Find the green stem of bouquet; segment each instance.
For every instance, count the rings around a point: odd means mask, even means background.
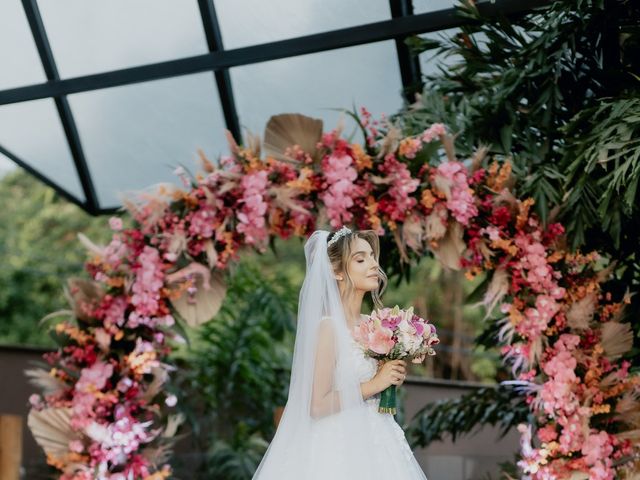
[[[396,404],[396,385],[391,385],[381,392],[379,407],[379,413],[390,413],[394,415],[397,413]]]

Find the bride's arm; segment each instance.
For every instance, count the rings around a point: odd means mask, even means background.
[[[381,392],[384,388],[380,386],[378,381],[378,377],[373,377],[372,379],[366,382],[361,383],[361,391],[363,399],[365,400],[368,398]]]
[[[313,384],[310,409],[310,413],[313,418],[320,418],[340,411],[341,406],[339,391],[333,390],[336,362],[335,337],[329,320],[325,319],[321,323],[318,331]],[[381,384],[381,378],[377,375],[368,381],[360,384],[361,393],[364,400],[384,390],[386,385]]]
[[[338,391],[333,390],[334,378],[334,373],[336,366],[336,358],[335,339],[329,319],[324,319],[321,323],[319,327],[314,369],[314,375],[310,409],[310,413],[313,418],[320,418],[331,414],[336,413],[340,410],[340,397]]]

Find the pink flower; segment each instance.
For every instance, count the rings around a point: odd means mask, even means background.
[[[554,440],[559,436],[554,426],[550,425],[547,425],[537,430],[537,435],[541,442],[546,443],[550,442]]]
[[[268,182],[267,175],[267,171],[263,170],[246,174],[241,181],[241,185],[244,190],[242,198],[239,203],[243,204],[241,211],[237,215],[239,222],[237,228],[238,232],[243,233],[247,244],[253,244],[265,240],[268,235],[268,228],[266,227],[265,216],[268,206],[265,200],[265,196]]]
[[[120,326],[124,325],[124,314],[127,307],[127,299],[121,296],[116,296],[118,297],[114,297],[110,304],[106,308],[104,313],[105,315],[103,320],[105,327],[109,328],[115,325]],[[104,338],[100,339],[104,341]]]
[[[98,361],[90,367],[82,369],[80,377],[75,386],[76,391],[91,392],[95,390],[102,390],[105,386],[107,381],[113,374],[113,365],[102,361]]]
[[[446,134],[446,127],[441,123],[435,123],[426,130],[422,134],[421,138],[424,143],[429,143],[435,139],[435,138]]]
[[[73,452],[80,453],[84,450],[84,447],[81,441],[76,439],[69,442],[69,450]]]
[[[332,227],[337,228],[351,221],[353,216],[349,210],[354,204],[354,198],[360,194],[360,189],[353,183],[357,178],[357,171],[352,167],[353,160],[349,155],[334,153],[323,158],[322,165],[323,171],[327,184],[326,190],[319,195],[325,206]]]
[[[198,236],[204,238],[208,238],[212,237],[214,230],[214,226],[215,214],[213,210],[204,207],[197,210],[191,216],[189,220],[189,235]]]
[[[601,431],[596,434],[591,432],[587,437],[582,446],[581,452],[585,457],[587,464],[594,465],[601,459],[609,458],[613,451],[613,448],[609,434],[605,431]]]
[[[469,185],[469,180],[466,167],[461,162],[455,161],[442,162],[437,168],[433,181],[435,187],[444,193],[447,199],[446,205],[454,218],[461,224],[466,226],[472,218],[478,215],[478,211],[472,191]]]
[[[395,345],[395,343],[392,337],[393,333],[391,329],[385,328],[379,328],[374,331],[370,338],[369,349],[378,354],[383,355],[388,355]]]
[[[394,154],[387,154],[383,164],[379,168],[382,173],[385,174],[390,185],[388,192],[389,197],[389,201],[384,202],[380,202],[380,208],[394,221],[404,221],[411,209],[417,205],[417,200],[409,195],[416,191],[420,183],[418,179],[412,177],[410,171],[405,164],[397,160]]]
[[[121,218],[117,217],[111,217],[109,220],[109,225],[111,229],[115,231],[119,231],[122,230],[123,226],[123,222]]]
[[[133,294],[131,298],[131,303],[136,306],[136,311],[142,315],[153,315],[157,310],[159,306],[160,294],[160,290],[163,286],[164,274],[162,270],[162,264],[158,250],[147,245],[144,248],[138,259],[138,265],[134,270],[136,274],[135,281],[132,286]]]

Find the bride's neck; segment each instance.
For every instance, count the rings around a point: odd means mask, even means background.
[[[364,294],[364,292],[360,292],[356,291],[350,299],[343,299],[343,304],[347,323],[350,328],[358,324],[361,320],[361,311]]]

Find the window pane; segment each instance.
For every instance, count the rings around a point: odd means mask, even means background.
[[[440,73],[438,67],[446,69],[451,65],[460,61],[462,57],[458,55],[447,55],[442,53],[436,54],[437,50],[436,49],[423,52],[419,56],[421,71],[424,75],[432,75]],[[458,27],[444,30],[420,35],[421,38],[430,39],[442,42],[446,39],[451,37],[461,31]]]
[[[154,0],[110,0],[103,3],[83,0],[39,0],[39,6],[61,77],[72,77],[206,53],[207,47],[201,19],[196,1]]]
[[[336,108],[350,109],[354,106],[365,106],[375,115],[395,113],[402,105],[401,91],[402,87],[394,41],[383,42],[233,68],[231,72],[236,100],[242,125],[255,133],[262,133],[269,116],[280,113],[293,112],[324,119],[326,131],[335,127],[340,114],[329,109]]]
[[[293,0],[228,0],[215,2],[225,49],[237,48],[250,45],[259,44],[369,23],[390,19],[389,0],[368,0],[364,6],[362,2],[347,2],[340,0],[306,1]]]
[[[16,169],[16,164],[8,158],[6,157],[1,153],[0,154],[0,178],[4,177],[6,175],[12,171]]]
[[[414,14],[418,14],[452,8],[459,3],[455,0],[413,0],[413,4]]]
[[[0,76],[0,89],[13,88],[29,84],[43,83],[46,79],[21,2],[17,0],[2,0],[0,4],[0,64],[2,68]]]
[[[0,144],[23,161],[27,163],[77,198],[84,201],[84,197],[79,180],[53,100],[49,99],[40,100],[0,106]]]
[[[172,172],[180,163],[192,171],[196,170],[197,149],[202,148],[213,161],[219,153],[227,152],[223,117],[215,86],[213,74],[206,73],[77,94],[69,97],[101,207],[109,207],[121,205],[117,193],[141,189],[159,182],[177,182]]]

